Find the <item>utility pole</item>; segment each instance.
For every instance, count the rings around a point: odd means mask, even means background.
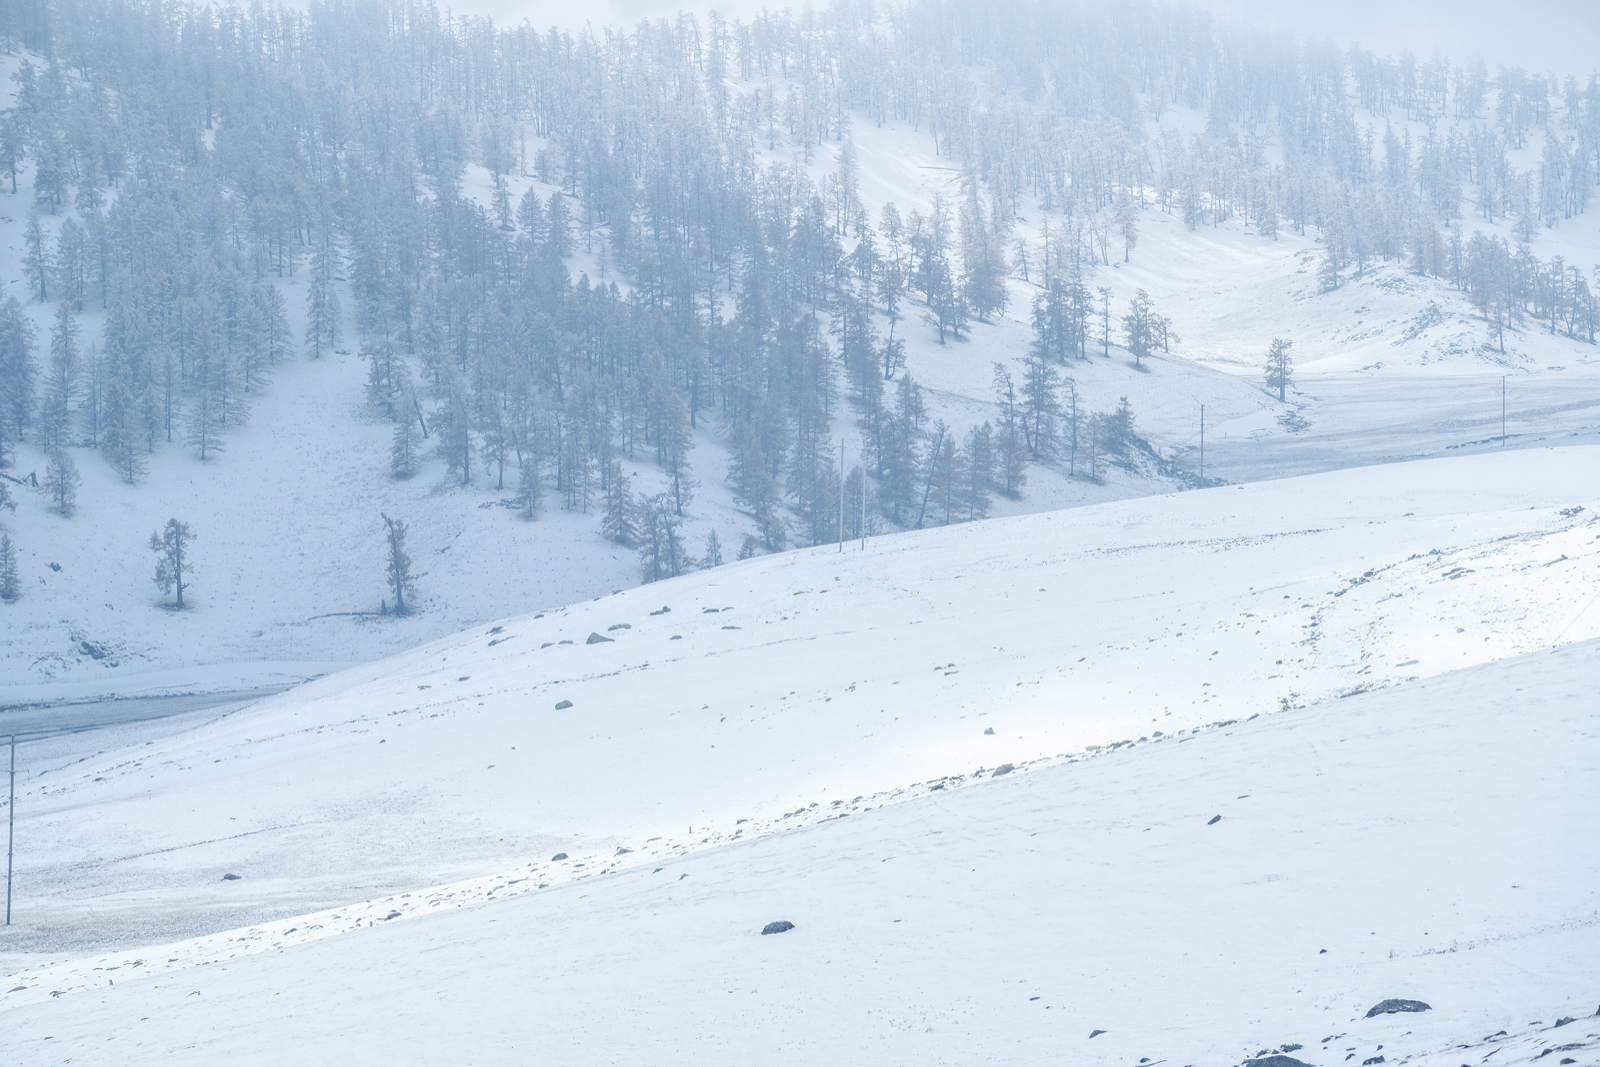
[[[845,442],[841,437],[839,455],[839,464],[840,462],[838,538],[839,552],[843,552],[843,539],[845,515]]]
[[[8,846],[7,869],[6,906],[5,926],[11,926],[12,879],[12,864],[14,837],[15,781],[15,757],[16,739],[14,733],[10,737],[10,778],[8,808]]]

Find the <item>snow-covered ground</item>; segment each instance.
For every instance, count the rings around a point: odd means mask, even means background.
[[[1386,1048],[1428,1058],[1502,1028],[1533,1052],[1525,1033],[1593,1000],[1600,852],[1585,825],[1596,805],[1600,740],[1590,701],[1599,643],[1596,450],[1570,447],[1431,461],[1129,501],[767,557],[464,633],[230,712],[122,738],[61,738],[24,747],[18,925],[1,940],[14,972],[0,1006],[27,1062],[389,1059],[468,1046],[483,1063],[550,1055],[560,1062],[740,1062],[781,1053],[808,1061],[1035,1062],[1046,1047],[1094,1061],[1220,1063],[1297,1042],[1319,1067]],[[1386,996],[1432,1002],[1433,1015],[1360,1019]],[[798,929],[756,942],[763,923],[780,918]]]
[[[165,911],[191,931],[331,895],[340,905],[173,944],[68,960],[48,953],[4,983],[8,1046],[25,1062],[381,1062],[429,1057],[458,1062],[979,1062],[1230,1063],[1283,1046],[1318,1066],[1365,1059],[1526,1063],[1548,1048],[1593,1063],[1600,850],[1588,825],[1600,799],[1600,731],[1591,708],[1600,619],[1591,619],[1595,531],[1572,501],[1595,499],[1592,449],[1434,462],[1176,496],[887,539],[865,555],[795,552],[507,624],[331,678],[148,744],[29,769],[23,789],[22,943],[39,926],[113,931],[130,910]],[[921,538],[941,538],[962,577],[919,568]],[[1427,1001],[1431,1013],[1363,1017],[1390,996]],[[478,880],[429,888],[449,860]],[[1464,484],[1479,486],[1476,511],[1460,510]],[[762,939],[775,919],[797,928]]]

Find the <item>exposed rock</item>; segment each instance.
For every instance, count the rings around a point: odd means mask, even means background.
[[[555,705],[555,710],[564,710],[573,707],[573,704],[570,700],[564,699]]]
[[[762,935],[776,934],[786,932],[795,928],[793,923],[786,920],[779,920],[767,924],[761,931]]]
[[[1015,769],[1013,764],[1009,763],[1005,763],[995,768],[991,774],[991,778],[1000,776],[1011,773]]]
[[[1244,1063],[1244,1067],[1309,1067],[1311,1066],[1294,1057],[1277,1054],[1248,1059]]]
[[[1381,1064],[1385,1062],[1385,1057],[1380,1055],[1363,1060],[1363,1067],[1372,1067],[1377,1064]]]
[[[1409,1012],[1419,1012],[1431,1010],[1431,1006],[1421,1001],[1391,998],[1383,1000],[1368,1011],[1365,1017],[1370,1018],[1383,1014]]]
[[[617,624],[614,624],[608,627],[608,632],[619,630],[626,630],[631,629],[631,624],[621,623]]]
[[[240,880],[240,876],[233,873],[226,873],[221,880],[227,881]]]
[[[984,730],[984,735],[993,735],[995,732],[992,727],[989,727]]]
[[[1572,1017],[1562,1017],[1555,1023],[1553,1028],[1558,1028],[1570,1024],[1576,1020]]]
[[[1220,821],[1222,817],[1219,814],[1214,816],[1209,820],[1208,819],[1207,825],[1213,825]]]
[[[605,643],[613,641],[614,639],[604,636],[597,632],[591,632],[585,643],[591,645],[599,643]]]
[[[1109,1031],[1101,1029],[1094,1029],[1089,1036],[1090,1040],[1091,1039]]]
[[[552,857],[551,862],[561,861],[569,858],[567,853],[561,852],[556,854]]]

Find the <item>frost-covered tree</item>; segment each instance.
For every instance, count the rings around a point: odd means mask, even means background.
[[[163,529],[152,533],[149,544],[151,550],[157,554],[158,560],[153,580],[164,595],[176,590],[175,609],[185,609],[184,592],[187,584],[185,578],[186,570],[192,570],[188,561],[188,545],[195,537],[188,524],[171,517]]]
[[[61,447],[50,451],[44,486],[52,502],[53,510],[64,517],[70,517],[74,512],[78,489],[82,479],[72,458]]]
[[[406,549],[407,524],[381,513],[386,530],[385,539],[385,563],[388,586],[395,598],[394,615],[406,615],[409,611],[406,601],[407,594],[414,595],[414,579],[411,571],[412,561]]]
[[[630,547],[636,544],[638,535],[636,506],[631,489],[631,479],[622,472],[620,463],[614,461],[607,477],[605,507],[601,522],[602,531],[607,538],[619,544]]]
[[[705,544],[705,550],[699,565],[703,569],[710,569],[722,565],[724,561],[721,544],[716,531],[712,529],[708,534]]]
[[[9,535],[0,534],[0,599],[9,602],[15,601],[20,596],[20,582],[16,548]]]
[[[1293,344],[1291,340],[1275,338],[1270,344],[1265,363],[1265,380],[1269,389],[1277,391],[1280,402],[1286,402],[1286,390],[1292,382],[1293,368],[1290,353]]]

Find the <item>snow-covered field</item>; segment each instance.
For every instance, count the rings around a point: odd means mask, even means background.
[[[1542,1031],[1595,999],[1600,851],[1588,826],[1600,795],[1592,687],[1599,636],[1595,449],[1571,447],[1405,464],[1102,505],[768,557],[474,630],[204,721],[172,724],[120,747],[66,737],[27,747],[20,792],[19,925],[5,936],[8,1043],[28,1062],[376,1062],[432,1056],[463,1062],[952,1062],[1037,1063],[1042,1055],[1100,1062],[1226,1063],[1292,1043],[1317,1067],[1376,1056],[1453,1064],[1501,1028],[1515,1062],[1564,1042],[1592,1064],[1594,1022]],[[1388,996],[1427,1000],[1432,1014],[1361,1018]],[[757,941],[764,923],[782,918],[797,929]]]

